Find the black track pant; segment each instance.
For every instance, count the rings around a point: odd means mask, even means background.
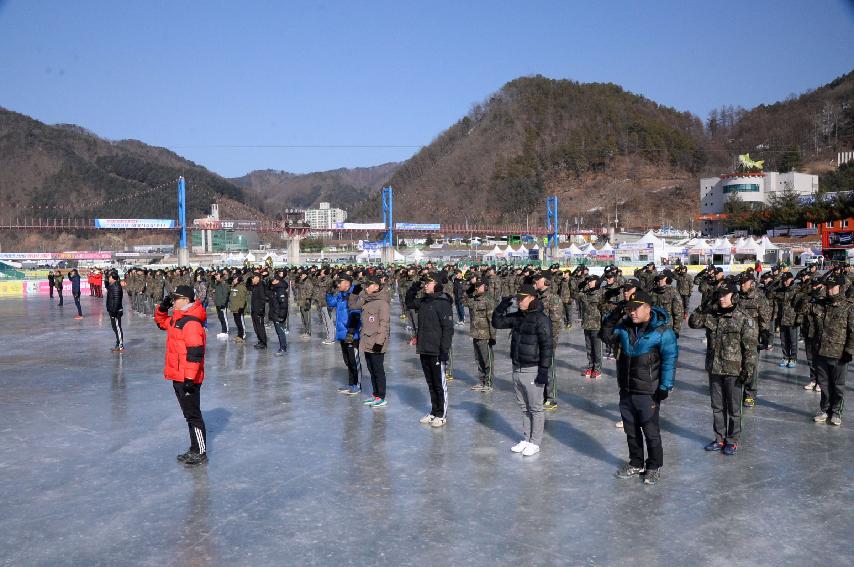
[[[229,330],[227,317],[225,313],[225,307],[216,306],[217,316],[219,320],[221,327],[221,332],[227,334]]]
[[[585,330],[584,332],[586,352],[587,352],[588,368],[595,371],[601,371],[602,363],[602,342],[599,336],[599,330]]]
[[[743,391],[737,376],[732,376],[709,374],[709,381],[711,406],[713,413],[713,425],[716,441],[728,440],[737,443],[741,430],[741,426]]]
[[[244,309],[242,308],[237,311],[233,312],[233,316],[237,330],[237,337],[245,339],[244,318]]]
[[[647,470],[659,469],[663,464],[663,453],[659,423],[659,404],[654,401],[652,395],[631,394],[621,390],[619,406],[628,445],[631,466],[640,468],[645,466]],[[644,462],[644,440],[646,442],[647,458]]]
[[[816,380],[821,387],[821,395],[820,408],[828,414],[842,417],[844,406],[844,394],[848,364],[840,364],[838,360],[816,355],[814,360]]]
[[[386,377],[384,367],[384,353],[365,352],[366,365],[370,373],[372,386],[372,395],[385,400],[386,394]]]
[[[264,320],[264,313],[254,313],[254,311],[251,315],[253,326],[253,328],[259,343],[266,346],[267,342],[267,335]]]
[[[339,343],[341,348],[342,354],[348,373],[348,385],[352,386],[357,385],[361,387],[361,365],[359,351],[359,341],[355,340],[349,344],[342,339]]]
[[[420,357],[422,368],[429,391],[431,403],[431,415],[438,417],[446,417],[447,403],[447,383],[438,356],[422,354]]]
[[[123,348],[123,332],[121,324],[121,315],[115,316],[110,315],[110,320],[111,326],[116,338],[116,348]]]
[[[183,382],[173,381],[173,387],[180,407],[188,425],[191,445],[191,451],[202,453],[206,453],[206,430],[200,407],[200,392],[201,384],[196,384],[191,380],[186,380]]]
[[[80,293],[72,293],[73,297],[78,314],[78,316],[82,316],[82,310],[80,300]]]

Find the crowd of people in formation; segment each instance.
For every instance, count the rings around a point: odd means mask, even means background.
[[[298,307],[300,341],[319,339],[326,345],[339,344],[348,382],[337,389],[348,397],[365,393],[362,403],[378,410],[388,405],[384,357],[391,339],[393,299],[397,299],[408,342],[419,357],[430,398],[430,411],[419,420],[426,426],[440,428],[448,423],[448,382],[453,379],[455,328],[468,322],[477,379],[471,390],[485,394],[494,391],[494,351],[498,330],[509,330],[513,390],[522,415],[522,440],[509,449],[528,457],[541,451],[545,411],[558,411],[558,378],[555,358],[561,335],[578,321],[583,332],[587,363],[582,375],[591,380],[601,380],[603,359],[615,360],[622,428],[627,440],[629,459],[615,474],[620,478],[643,476],[645,484],[656,484],[663,461],[658,411],[676,382],[678,342],[683,325],[704,330],[713,437],[704,450],[736,455],[741,435],[742,408],[753,408],[760,393],[759,352],[772,350],[778,333],[782,368],[797,367],[800,334],[803,338],[806,364],[804,389],[821,394],[814,422],[842,425],[846,371],[854,353],[854,274],[848,265],[838,265],[820,276],[814,266],[794,274],[783,264],[763,272],[760,265],[730,276],[711,264],[693,277],[682,264],[660,271],[651,263],[634,271],[633,278],[626,278],[619,267],[609,266],[597,277],[583,265],[566,271],[556,264],[549,268],[437,265],[422,266],[310,266],[274,269],[270,266],[212,269],[129,269],[122,280],[116,270],[106,273],[106,305],[116,337],[115,352],[125,352],[121,323],[124,293],[137,316],[150,317],[167,332],[166,379],[171,380],[190,431],[191,446],[178,460],[192,466],[206,461],[205,428],[200,408],[208,309],[216,310],[217,339],[246,343],[246,313],[250,316],[258,351],[270,347],[266,325],[271,322],[276,337],[275,356],[287,355],[291,305]],[[58,270],[50,278],[62,304],[62,279],[69,278],[80,318],[80,274],[74,269],[64,275]],[[362,385],[362,358],[370,376],[370,386]],[[690,301],[695,286],[702,297],[693,310]]]

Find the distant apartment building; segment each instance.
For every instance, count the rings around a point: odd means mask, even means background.
[[[329,202],[321,202],[318,209],[307,209],[304,214],[304,220],[311,228],[322,230],[331,229],[335,228],[336,223],[346,222],[347,214],[345,210],[337,208],[331,208]]]
[[[800,196],[805,197],[816,194],[819,186],[818,176],[796,172],[781,173],[777,172],[753,172],[747,173],[735,172],[722,175],[718,177],[704,178],[700,179],[700,214],[697,218],[700,223],[700,230],[704,235],[718,236],[727,232],[723,221],[726,219],[725,204],[732,194],[738,194],[743,202],[769,205],[772,195],[781,194],[789,187]]]

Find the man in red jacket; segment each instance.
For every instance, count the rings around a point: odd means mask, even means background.
[[[167,332],[164,378],[171,381],[180,406],[189,428],[191,445],[187,452],[177,456],[178,461],[190,466],[195,466],[207,461],[206,444],[206,430],[200,406],[200,389],[204,379],[204,358],[206,342],[206,333],[204,325],[207,313],[201,303],[195,300],[193,286],[180,285],[172,295],[166,297],[155,312],[155,321],[158,326]],[[172,316],[168,314],[172,307]]]

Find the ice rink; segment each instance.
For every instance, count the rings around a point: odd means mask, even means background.
[[[209,464],[190,470],[174,460],[188,445],[187,429],[170,386],[162,377],[165,336],[150,319],[125,314],[126,354],[112,354],[113,334],[101,300],[83,296],[84,319],[76,322],[70,297],[61,309],[48,297],[0,300],[2,393],[0,397],[0,564],[13,566],[174,565],[671,565],[851,565],[854,557],[852,499],[852,421],[839,428],[812,423],[819,394],[804,391],[806,365],[791,369],[777,368],[779,349],[762,357],[759,403],[745,412],[740,450],[733,458],[702,450],[713,437],[701,331],[683,331],[675,389],[661,409],[665,462],[658,485],[614,479],[614,471],[627,457],[625,435],[613,425],[619,419],[613,361],[605,361],[604,377],[595,383],[579,376],[586,364],[581,330],[563,331],[558,356],[560,409],[548,415],[542,453],[526,459],[508,449],[520,439],[521,418],[511,389],[507,331],[499,332],[495,392],[473,393],[474,359],[467,327],[456,327],[448,425],[438,430],[418,424],[428,409],[428,395],[415,350],[406,343],[397,303],[392,304],[394,341],[386,360],[390,404],[382,410],[363,407],[360,399],[335,393],[346,380],[339,347],[299,339],[299,316],[292,306],[290,352],[282,358],[254,350],[251,330],[245,347],[215,339],[219,323],[211,316],[202,403],[208,430]]]

